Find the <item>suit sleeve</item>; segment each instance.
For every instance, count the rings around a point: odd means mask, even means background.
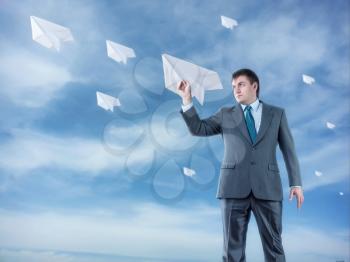
[[[288,175],[289,182],[289,186],[302,186],[299,163],[296,155],[296,151],[292,135],[288,125],[286,115],[283,109],[281,119],[278,136],[278,140],[279,146],[282,152],[286,167]]]
[[[210,136],[218,134],[220,134],[222,131],[221,123],[222,119],[222,111],[220,110],[215,114],[205,119],[200,119],[193,105],[190,109],[185,112],[181,110],[180,112],[182,115],[188,128],[192,135],[197,136]]]

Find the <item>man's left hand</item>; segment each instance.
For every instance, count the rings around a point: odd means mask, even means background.
[[[292,187],[290,190],[289,200],[292,201],[293,197],[296,196],[297,202],[297,207],[298,209],[301,208],[302,204],[303,204],[304,200],[303,192],[301,187]]]

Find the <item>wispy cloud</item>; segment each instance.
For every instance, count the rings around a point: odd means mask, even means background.
[[[57,93],[57,91],[63,88],[65,84],[73,80],[73,78],[69,71],[64,67],[53,63],[42,58],[20,47],[2,49],[0,55],[2,63],[0,65],[0,74],[3,86],[0,90],[1,94],[14,102],[17,106],[32,107],[40,107],[47,104]]]
[[[336,139],[327,144],[321,145],[310,154],[306,154],[300,158],[300,162],[303,170],[303,188],[306,190],[311,190],[323,186],[328,185],[332,185],[339,182],[343,182],[349,181],[349,164],[350,148],[345,144],[343,139]],[[321,170],[323,174],[320,178],[314,175],[315,170]]]
[[[167,207],[145,202],[130,205],[126,202],[118,202],[112,210],[94,209],[84,211],[62,210],[50,211],[39,213],[29,213],[1,211],[0,224],[0,245],[12,248],[27,250],[62,250],[68,252],[74,252],[101,254],[115,254],[139,257],[153,257],[157,258],[208,261],[218,261],[221,255],[222,242],[219,206],[215,207],[202,203],[188,203],[184,206],[178,207]],[[282,236],[287,259],[302,261],[311,261],[317,257],[317,261],[346,260],[349,254],[348,246],[349,242],[346,230],[335,232],[314,228],[307,224],[287,224]],[[247,238],[247,258],[251,261],[260,261],[263,256],[261,242],[255,220],[252,216]],[[27,252],[19,251],[18,253],[24,257],[31,257],[32,253],[39,257],[45,257],[49,256],[58,257],[63,256],[49,252]],[[16,252],[2,251],[2,255],[15,256]],[[300,242],[301,238],[309,241]]]
[[[296,260],[301,261],[348,261],[350,254],[348,233],[346,229],[341,232],[330,232],[327,230],[314,229],[308,226],[299,226],[296,225],[289,227],[289,234],[285,234],[286,252],[290,252],[290,260],[292,261]],[[302,239],[307,241],[299,241]]]
[[[65,254],[61,254],[57,252],[49,251],[40,251],[18,250],[11,250],[1,249],[0,252],[0,258],[5,261],[11,262],[13,261],[22,262],[26,261],[35,262],[33,261],[40,262],[44,262],[48,261],[57,262],[71,262],[73,258],[72,256]]]
[[[13,137],[3,145],[0,151],[1,158],[0,163],[1,168],[8,170],[15,174],[24,174],[32,170],[47,167],[52,167],[90,174],[97,174],[104,170],[113,169],[118,170],[122,165],[122,159],[109,154],[104,148],[101,141],[92,139],[86,139],[78,137],[59,137],[46,134],[39,131],[14,129],[11,133]]]
[[[46,261],[55,262],[120,262],[184,262],[200,262],[197,260],[193,260],[185,259],[187,260],[170,259],[160,258],[162,259],[141,257],[129,256],[124,256],[109,254],[105,254],[86,252],[87,253],[77,252],[68,252],[45,250],[39,250],[17,249],[0,249],[0,258],[7,262],[48,262]]]
[[[170,208],[150,203],[130,204],[128,209],[116,209],[113,215],[109,211],[96,213],[92,210],[85,215],[70,211],[62,212],[49,211],[44,213],[28,214],[14,213],[5,211],[1,211],[0,226],[1,237],[0,246],[34,249],[39,248],[44,249],[102,253],[180,259],[192,258],[206,261],[215,259],[218,255],[220,240],[216,226],[211,223],[219,220],[219,213],[212,207],[205,205],[194,206],[189,209]],[[125,214],[118,214],[123,210],[128,212]],[[211,226],[207,227],[209,221]],[[138,248],[134,249],[136,244]]]

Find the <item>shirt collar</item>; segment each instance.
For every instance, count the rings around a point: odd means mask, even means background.
[[[258,98],[251,104],[250,105],[255,112],[258,110],[260,103],[259,99]],[[241,106],[243,110],[244,111],[247,106],[248,105],[241,104]]]

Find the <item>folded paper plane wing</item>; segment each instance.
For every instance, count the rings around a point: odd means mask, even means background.
[[[178,83],[183,80],[187,80],[191,86],[191,91],[192,97],[196,97],[196,98],[202,106],[204,102],[205,91],[210,90],[223,89],[219,76],[216,72],[199,66],[184,60],[171,56],[167,54],[163,54],[162,56],[164,75],[165,87],[173,92],[178,94],[177,87]]]
[[[96,93],[97,101],[98,106],[102,107],[103,109],[112,111],[113,112],[115,106],[119,106],[121,105],[119,99],[114,97],[97,91]]]
[[[45,47],[50,49],[54,49],[60,52],[62,42],[70,42],[75,41],[69,28],[53,23],[44,19],[33,16],[30,16],[32,32],[32,39],[40,44]]]
[[[118,43],[113,42],[109,40],[106,40],[107,50],[108,57],[109,57],[119,63],[123,63],[126,64],[128,59],[128,58],[132,58],[136,57],[135,53],[133,49],[126,46],[122,45]]]

